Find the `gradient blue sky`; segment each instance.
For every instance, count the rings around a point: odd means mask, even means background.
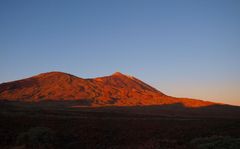
[[[0,0],[0,83],[32,76],[39,73],[51,71],[64,71],[85,78],[102,76],[111,74],[116,71],[136,76],[167,94],[174,96],[197,98],[219,102],[240,105],[240,0],[234,0],[145,0],[88,0],[84,1],[66,0]]]

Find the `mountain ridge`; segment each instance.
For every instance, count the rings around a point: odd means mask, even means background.
[[[36,102],[44,100],[52,100],[56,101],[61,100],[86,100],[90,102],[92,106],[107,106],[111,105],[118,106],[136,106],[155,105],[159,105],[181,103],[188,107],[198,107],[212,105],[217,103],[205,101],[186,98],[178,98],[169,96],[165,94],[135,77],[123,74],[120,72],[116,72],[108,76],[99,77],[95,78],[89,78],[85,79],[71,74],[57,71],[53,71],[39,74],[28,78],[23,79],[0,84],[0,100],[21,101],[27,101]]]

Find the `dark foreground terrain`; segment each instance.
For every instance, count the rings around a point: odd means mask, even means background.
[[[100,107],[96,108],[76,107],[76,102],[53,102],[31,103],[7,102],[0,102],[0,148],[3,149],[7,148],[22,149],[28,148],[41,149],[115,149],[182,149],[210,149],[214,148],[219,149],[240,149],[240,112],[239,107],[217,106],[194,109],[185,108],[180,104],[161,106],[135,107]]]

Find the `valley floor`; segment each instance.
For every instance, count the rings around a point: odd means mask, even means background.
[[[224,116],[216,117],[205,115],[199,115],[199,112],[194,112],[190,114],[185,114],[190,111],[165,108],[159,109],[156,107],[120,107],[86,108],[73,108],[71,104],[69,105],[65,103],[61,104],[49,103],[40,104],[18,103],[8,103],[0,102],[0,148],[36,148],[69,149],[147,149],[180,149],[209,148],[213,147],[218,148],[229,148],[231,149],[240,147],[240,117],[236,117]]]

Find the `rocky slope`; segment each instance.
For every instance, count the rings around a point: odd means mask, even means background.
[[[0,100],[23,101],[31,101],[54,100],[56,101],[61,100],[73,100],[86,101],[90,102],[92,106],[107,106],[111,105],[120,106],[153,105],[174,104],[179,103],[185,106],[190,107],[198,107],[212,105],[215,103],[198,100],[181,98],[177,98],[168,96],[161,92],[138,79],[134,77],[130,76],[117,72],[109,76],[107,76],[89,79],[85,79],[74,76],[70,74],[59,72],[47,72],[49,73],[44,73],[28,78],[11,82],[5,83],[0,84]]]

